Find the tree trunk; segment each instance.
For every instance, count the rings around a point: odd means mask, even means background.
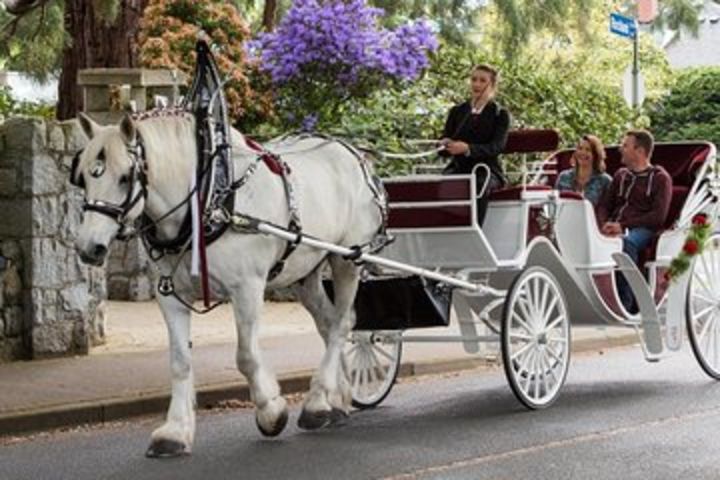
[[[277,4],[277,0],[265,0],[263,15],[263,20],[262,24],[265,31],[268,32],[272,32],[274,28],[278,5]]]
[[[97,17],[92,2],[85,0],[65,0],[64,22],[66,31],[71,40],[63,52],[62,71],[59,84],[59,102],[57,108],[57,117],[62,120],[75,117],[77,113],[83,109],[83,101],[80,90],[77,85],[78,69],[90,68],[136,67],[138,62],[137,39],[139,21],[149,0],[119,0],[118,15],[111,23]]]

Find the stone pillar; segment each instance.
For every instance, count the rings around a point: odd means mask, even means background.
[[[74,237],[81,219],[82,192],[69,185],[67,168],[74,153],[87,142],[75,121],[60,123],[27,118],[13,118],[0,125],[0,283],[2,290],[0,297],[0,360],[23,358],[37,358],[84,353],[92,346],[104,342],[104,321],[105,273],[103,269],[87,267],[81,264],[73,246]]]
[[[86,113],[99,123],[104,124],[117,123],[121,118],[131,101],[137,111],[144,111],[155,107],[154,100],[155,96],[160,96],[166,98],[170,107],[179,99],[179,86],[187,83],[187,77],[183,72],[176,70],[147,69],[135,68],[96,68],[80,70],[78,74],[78,83],[82,89]]]

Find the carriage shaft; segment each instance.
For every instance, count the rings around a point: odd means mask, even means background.
[[[444,275],[434,271],[413,266],[371,254],[363,253],[356,260],[376,264],[393,270],[415,275],[434,280],[476,293],[486,293],[493,294],[495,290],[486,286],[465,281],[448,275]],[[352,257],[356,254],[355,250],[311,237],[286,230],[261,221],[257,226],[258,231],[281,238],[289,242],[298,242],[304,245],[338,254],[343,256]]]

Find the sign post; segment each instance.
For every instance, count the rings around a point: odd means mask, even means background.
[[[639,76],[638,39],[638,32],[637,21],[632,18],[623,16],[616,13],[611,13],[610,18],[610,31],[620,36],[633,39],[633,45],[632,81],[631,98],[630,104],[632,108],[639,109],[642,100],[640,98],[641,95],[639,83]]]

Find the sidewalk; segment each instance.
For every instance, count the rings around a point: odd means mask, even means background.
[[[27,362],[17,362],[0,365],[0,435],[89,423],[100,423],[144,414],[165,412],[169,401],[170,379],[166,329],[158,307],[154,302],[138,303],[110,302],[107,317],[107,344],[93,350],[89,356]],[[309,314],[297,303],[266,303],[260,329],[262,352],[279,377],[284,394],[307,391],[311,372],[318,366],[323,350],[323,346]],[[245,381],[235,367],[235,331],[230,306],[223,306],[202,317],[194,316],[192,326],[193,364],[198,395],[198,408],[205,408],[225,399],[247,400],[249,396]],[[471,368],[488,363],[484,356],[467,355],[459,343],[404,344],[401,377]],[[637,337],[632,329],[578,327],[573,329],[573,352],[588,351],[636,343]],[[426,330],[428,334],[447,335],[457,333],[452,324],[449,328]]]

